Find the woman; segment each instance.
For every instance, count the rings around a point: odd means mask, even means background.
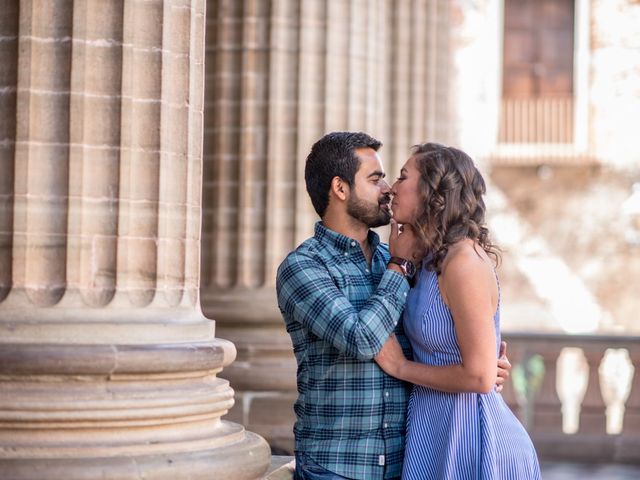
[[[403,318],[405,331],[412,344],[415,362],[406,360],[396,339],[387,343],[376,360],[388,374],[415,384],[409,402],[403,479],[539,479],[540,475],[536,452],[525,430],[494,388],[500,339],[499,326],[499,287],[494,268],[499,259],[499,252],[491,242],[485,225],[484,180],[468,155],[457,149],[431,143],[416,146],[392,188],[394,219],[406,229],[412,227],[422,243],[418,251],[430,253],[424,257],[416,282],[409,295]]]

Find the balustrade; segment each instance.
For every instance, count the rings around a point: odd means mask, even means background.
[[[640,337],[513,333],[504,333],[504,338],[508,343],[508,354],[514,366],[513,381],[507,383],[504,393],[507,402],[527,427],[541,458],[572,461],[640,463]],[[545,367],[541,379],[532,372],[532,360],[537,356]],[[606,368],[612,362],[616,362],[613,368]]]

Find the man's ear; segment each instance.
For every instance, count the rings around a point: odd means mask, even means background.
[[[350,191],[348,183],[338,176],[334,176],[331,182],[331,190],[334,195],[341,200],[344,201],[347,199]]]

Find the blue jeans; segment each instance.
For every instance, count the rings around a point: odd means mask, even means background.
[[[303,453],[296,453],[295,455],[296,465],[294,475],[294,480],[347,480],[345,477],[338,475],[326,469],[319,465],[306,455]]]

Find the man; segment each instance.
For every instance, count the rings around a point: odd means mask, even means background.
[[[295,427],[296,479],[351,479],[374,480],[400,477],[404,450],[405,416],[409,391],[409,386],[383,372],[373,360],[394,331],[403,345],[408,348],[399,322],[415,267],[411,261],[417,241],[412,231],[401,232],[393,221],[388,246],[381,243],[377,234],[369,229],[388,224],[391,220],[390,190],[378,152],[382,143],[364,133],[335,132],[326,135],[314,144],[306,161],[305,180],[314,208],[322,220],[315,225],[315,235],[304,242],[283,261],[277,275],[278,304],[291,337],[298,366],[297,379],[299,396],[294,408],[297,418]]]

